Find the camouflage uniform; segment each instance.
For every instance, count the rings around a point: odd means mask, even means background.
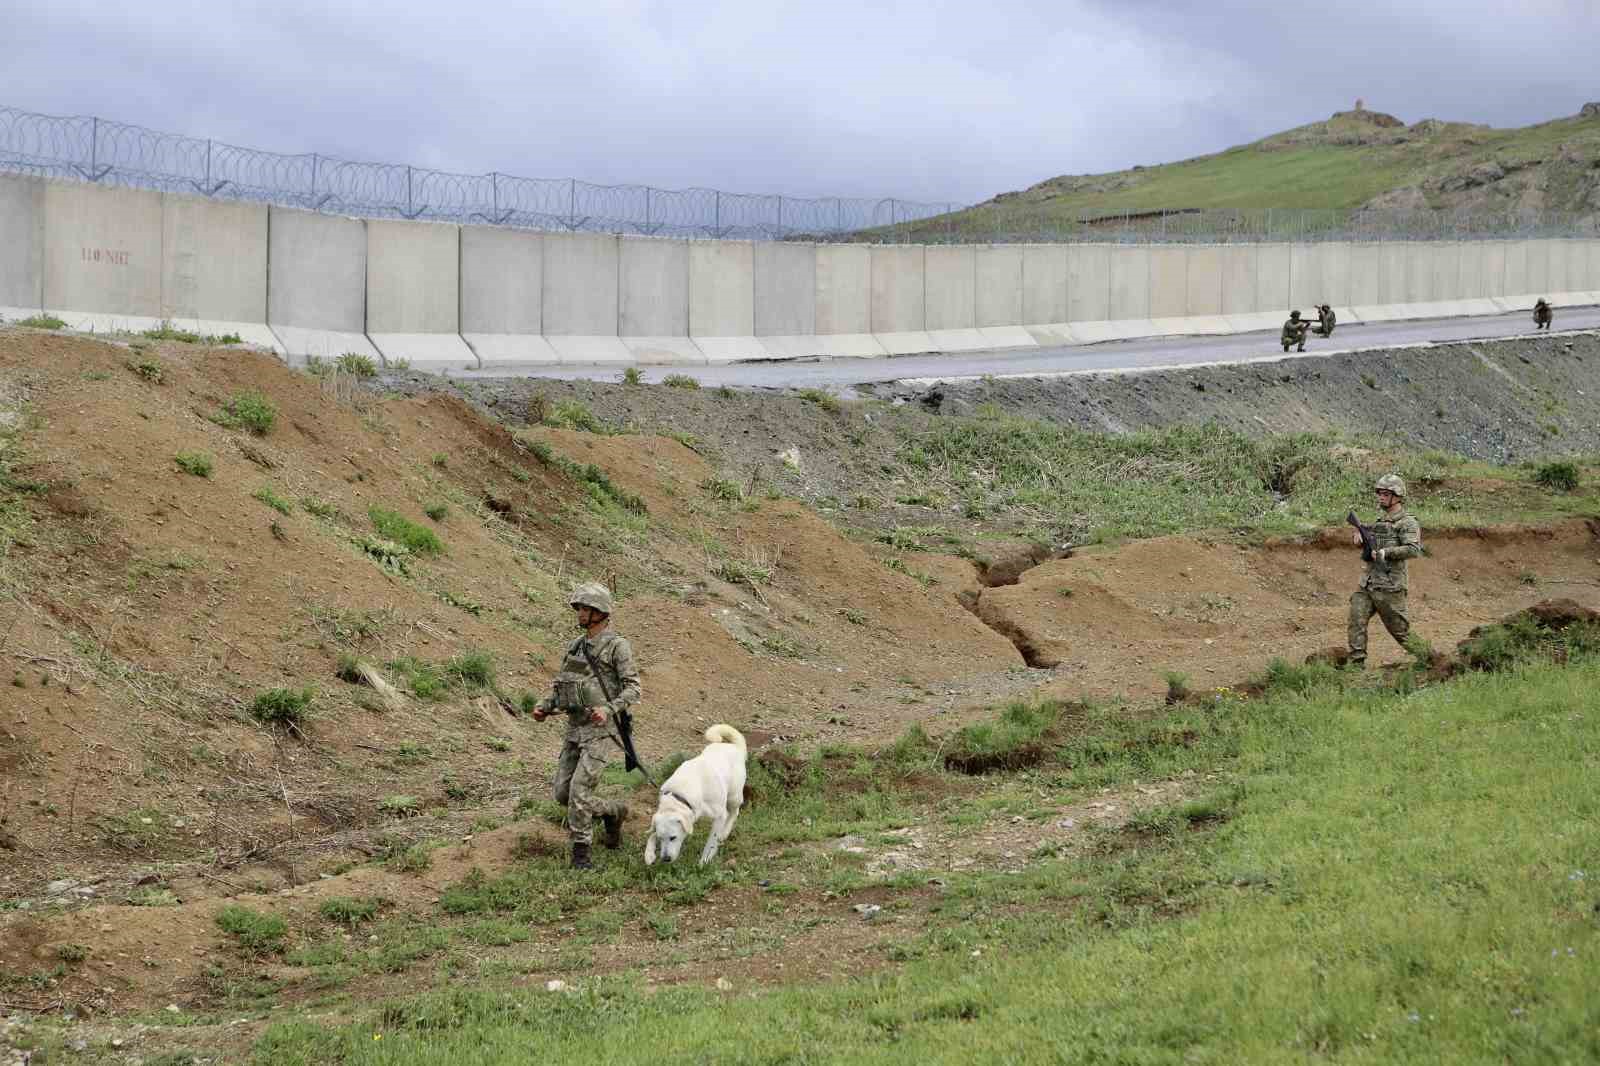
[[[566,712],[567,730],[553,782],[554,799],[568,808],[567,825],[573,844],[589,845],[593,842],[595,819],[620,818],[627,810],[620,800],[602,798],[597,792],[600,775],[616,749],[614,715],[635,705],[641,695],[638,670],[628,641],[607,628],[594,637],[580,637],[568,647],[550,693],[536,705],[541,712]],[[613,697],[608,701],[585,656],[586,645]],[[607,723],[598,726],[589,720],[588,707],[601,705],[607,709]]]
[[[1305,348],[1307,330],[1310,322],[1301,318],[1298,311],[1294,311],[1284,325],[1280,337],[1280,341],[1285,352],[1293,345],[1298,345],[1298,350],[1303,352]]]
[[[1407,610],[1408,587],[1407,560],[1423,555],[1420,524],[1400,506],[1382,515],[1371,527],[1375,550],[1373,560],[1369,562],[1356,591],[1351,597],[1348,624],[1349,659],[1352,664],[1364,664],[1367,653],[1367,632],[1371,617],[1377,614],[1392,637],[1404,647],[1411,630]],[[1383,560],[1376,557],[1379,550],[1383,552]]]
[[[1541,299],[1536,302],[1533,311],[1533,319],[1537,329],[1549,329],[1553,320],[1553,312],[1549,304],[1545,300]]]
[[[1325,304],[1318,307],[1318,327],[1316,331],[1317,335],[1324,337],[1330,337],[1336,325],[1336,315],[1330,305]]]

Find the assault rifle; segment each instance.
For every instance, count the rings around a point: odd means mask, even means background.
[[[1372,563],[1376,549],[1375,540],[1370,528],[1361,524],[1355,513],[1352,509],[1347,514],[1347,523],[1354,527],[1360,535],[1362,544],[1362,561]]]
[[[625,754],[625,770],[630,771],[637,769],[648,783],[656,787],[654,779],[637,755],[632,736],[632,714],[625,709],[618,709],[614,715],[617,732],[612,737]],[[591,654],[586,640],[580,638],[579,645],[592,673],[609,703],[615,699],[607,685],[598,663]]]

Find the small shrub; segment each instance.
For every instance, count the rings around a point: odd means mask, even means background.
[[[263,436],[271,431],[277,416],[277,407],[260,392],[249,390],[234,395],[225,407],[223,413],[217,420],[221,424],[236,428],[242,428],[257,436]]]
[[[371,378],[377,375],[377,365],[370,356],[352,352],[340,355],[335,364],[339,370],[358,378]]]
[[[59,330],[65,328],[66,322],[53,315],[45,314],[39,314],[20,320],[16,324],[23,327],[48,330]]]
[[[274,688],[260,694],[253,700],[249,710],[252,716],[265,723],[289,726],[297,726],[305,721],[307,709],[315,695],[314,690],[310,688],[298,691],[286,688]]]
[[[288,516],[292,510],[292,505],[286,500],[276,495],[270,487],[264,485],[252,494],[253,498],[263,503],[282,514]]]
[[[430,463],[437,468],[443,469],[447,468],[448,462],[448,456],[443,453],[436,453],[431,458]]]
[[[210,478],[213,471],[213,460],[209,453],[193,451],[185,451],[177,454],[173,459],[179,467],[185,472],[198,477]]]
[[[333,897],[323,901],[319,906],[318,913],[326,920],[350,927],[373,918],[383,905],[384,900],[377,898],[356,899],[345,897]]]
[[[1577,465],[1569,461],[1556,461],[1542,464],[1535,473],[1535,481],[1542,486],[1554,491],[1570,493],[1580,486],[1580,474]]]
[[[384,864],[395,871],[415,873],[427,870],[431,865],[432,846],[426,843],[419,843],[391,856]]]
[[[1165,701],[1168,705],[1182,702],[1190,696],[1190,692],[1187,675],[1176,671],[1170,671],[1165,674],[1165,679],[1167,686]]]
[[[847,622],[853,625],[862,626],[867,623],[867,616],[861,611],[855,608],[846,607],[840,609],[839,613]]]
[[[638,385],[642,383],[642,373],[637,366],[629,366],[624,369],[619,377],[622,384],[629,385]]]
[[[841,404],[837,397],[825,390],[814,388],[800,389],[799,398],[806,402],[814,404],[823,410],[830,413],[838,413],[841,409]]]
[[[697,379],[685,374],[676,373],[666,375],[662,382],[666,387],[685,389],[700,389],[700,384]]]
[[[89,956],[89,949],[81,945],[75,944],[62,944],[57,946],[55,952],[57,959],[64,963],[71,964],[77,964],[86,960]]]
[[[265,914],[239,905],[229,905],[222,908],[215,917],[216,924],[226,933],[233,937],[240,948],[253,955],[275,954],[282,950],[288,931],[287,924],[280,916]]]
[[[448,506],[442,502],[436,502],[424,508],[424,514],[432,520],[436,522],[442,522],[446,517],[448,513]]]
[[[701,482],[701,488],[715,499],[727,502],[737,502],[743,499],[744,494],[740,486],[735,482],[727,478],[712,476]]]
[[[374,506],[369,509],[369,517],[378,533],[383,537],[401,546],[407,551],[419,554],[435,555],[444,553],[444,545],[433,531],[414,523],[395,512]]]
[[[547,424],[557,427],[602,434],[607,432],[606,428],[597,416],[582,402],[574,400],[564,400],[556,403],[545,420]]]
[[[716,394],[719,399],[727,400],[735,398],[735,391],[729,386],[723,385],[716,388]]]
[[[386,814],[401,817],[415,816],[420,810],[421,802],[419,797],[411,795],[397,795],[386,796],[379,804],[379,810]]]
[[[159,360],[152,358],[144,358],[139,360],[126,363],[127,368],[138,377],[149,383],[158,385],[164,383],[165,367]]]
[[[302,509],[316,517],[331,520],[337,518],[339,514],[337,506],[329,502],[310,497],[305,497],[300,502]]]
[[[409,560],[411,553],[406,547],[386,538],[362,536],[355,538],[355,542],[362,552],[377,563],[384,571],[406,576],[409,572]]]
[[[494,666],[492,654],[481,651],[472,651],[455,656],[444,665],[444,673],[446,677],[464,685],[475,688],[488,688],[494,684]]]

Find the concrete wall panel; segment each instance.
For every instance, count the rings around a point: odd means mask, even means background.
[[[377,220],[367,221],[366,322],[368,333],[459,333],[460,267],[459,227],[450,224]]]
[[[976,250],[976,320],[979,328],[1021,326],[1026,320],[1023,316],[1023,246],[1016,245],[979,246]]]
[[[754,338],[754,257],[752,243],[745,241],[693,241],[689,247],[689,331],[691,336]]]
[[[1527,262],[1525,280],[1525,294],[1535,296],[1548,296],[1551,291],[1550,284],[1550,241],[1528,241],[1524,243],[1527,249]]]
[[[273,206],[269,210],[268,323],[310,331],[365,332],[365,283],[367,244],[364,222]]]
[[[1377,248],[1379,297],[1375,302],[1380,305],[1392,305],[1405,303],[1407,299],[1407,249],[1404,243],[1378,243]]]
[[[1144,249],[1148,259],[1148,295],[1145,314],[1127,317],[1174,318],[1185,316],[1187,297],[1188,250],[1182,246],[1157,245]]]
[[[1435,257],[1433,245],[1423,242],[1409,242],[1404,245],[1405,278],[1403,303],[1416,303],[1429,302],[1434,299]]]
[[[1382,303],[1381,268],[1380,246],[1374,243],[1363,242],[1351,244],[1349,254],[1347,306],[1370,306]]]
[[[39,180],[0,176],[0,313],[27,312],[18,317],[26,317],[43,309],[43,263],[45,239],[45,183]]]
[[[1456,299],[1475,299],[1483,297],[1485,261],[1483,242],[1461,242],[1457,244],[1458,267]]]
[[[1022,322],[1028,324],[1062,323],[1068,320],[1068,252],[1067,245],[1021,245]]]
[[[1253,313],[1263,309],[1257,305],[1257,246],[1252,244],[1219,245],[1221,281],[1221,313],[1231,315]]]
[[[163,199],[162,288],[161,315],[175,320],[244,324],[265,327],[267,307],[268,215],[267,205],[197,199],[167,194]]]
[[[1151,249],[1145,246],[1117,245],[1111,247],[1110,270],[1111,280],[1109,318],[1113,320],[1146,319],[1150,318],[1150,303]]]
[[[619,334],[624,337],[687,337],[689,333],[689,242],[685,240],[621,237],[618,242],[619,280],[618,296]]]
[[[619,242],[615,236],[585,234],[544,234],[542,317],[545,336],[618,336]]]
[[[516,335],[538,335],[542,333],[543,237],[536,233],[483,226],[468,226],[461,229],[460,304],[461,331],[465,334]]]
[[[802,337],[814,335],[816,331],[817,273],[817,247],[809,244],[762,242],[754,247],[754,322],[756,336]]]
[[[817,286],[815,306],[817,335],[869,335],[872,330],[872,294],[871,249],[864,245],[819,245],[816,249],[816,272]]]
[[[146,328],[161,317],[162,195],[155,192],[47,182],[44,193],[45,239],[43,262],[43,305],[79,328]],[[93,314],[94,321],[74,317]],[[107,317],[128,322],[104,321]]]
[[[1104,244],[1076,244],[1067,246],[1067,281],[1068,315],[1066,321],[1075,322],[1104,321],[1110,317],[1111,265],[1112,246]]]
[[[1186,305],[1184,313],[1188,316],[1215,316],[1223,313],[1223,247],[1215,245],[1194,245],[1187,249],[1188,257],[1186,283]],[[1249,278],[1249,288],[1253,290],[1253,278]]]
[[[1528,281],[1528,241],[1509,241],[1503,245],[1504,267],[1503,295],[1508,297],[1522,295],[1529,292]]]
[[[1477,253],[1479,261],[1478,276],[1479,291],[1475,295],[1479,297],[1493,297],[1505,295],[1506,255],[1506,241],[1481,241],[1476,243]]]
[[[1257,249],[1256,308],[1258,312],[1286,315],[1290,307],[1291,261],[1291,246],[1287,244],[1261,244]]]
[[[976,250],[974,246],[951,245],[947,246],[927,246],[924,250],[924,328],[928,330],[974,329],[976,325]]]
[[[1460,242],[1430,242],[1433,268],[1432,297],[1434,301],[1457,300],[1462,298],[1460,265],[1461,247]]]
[[[1586,291],[1600,293],[1600,240],[1585,240],[1587,269],[1586,280]]]
[[[870,250],[871,286],[871,330],[874,334],[921,331],[925,329],[924,308],[924,249],[920,246],[872,246]]]

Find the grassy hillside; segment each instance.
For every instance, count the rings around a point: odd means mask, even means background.
[[[1053,177],[1024,190],[1004,193],[969,210],[909,226],[912,236],[1038,230],[1132,212],[1219,209],[1244,211],[1378,209],[1465,211],[1475,214],[1518,212],[1568,212],[1591,218],[1600,206],[1600,115],[1564,118],[1524,128],[1492,129],[1486,126],[1425,120],[1406,126],[1379,112],[1347,112],[1218,153],[1178,162],[1097,175]]]

